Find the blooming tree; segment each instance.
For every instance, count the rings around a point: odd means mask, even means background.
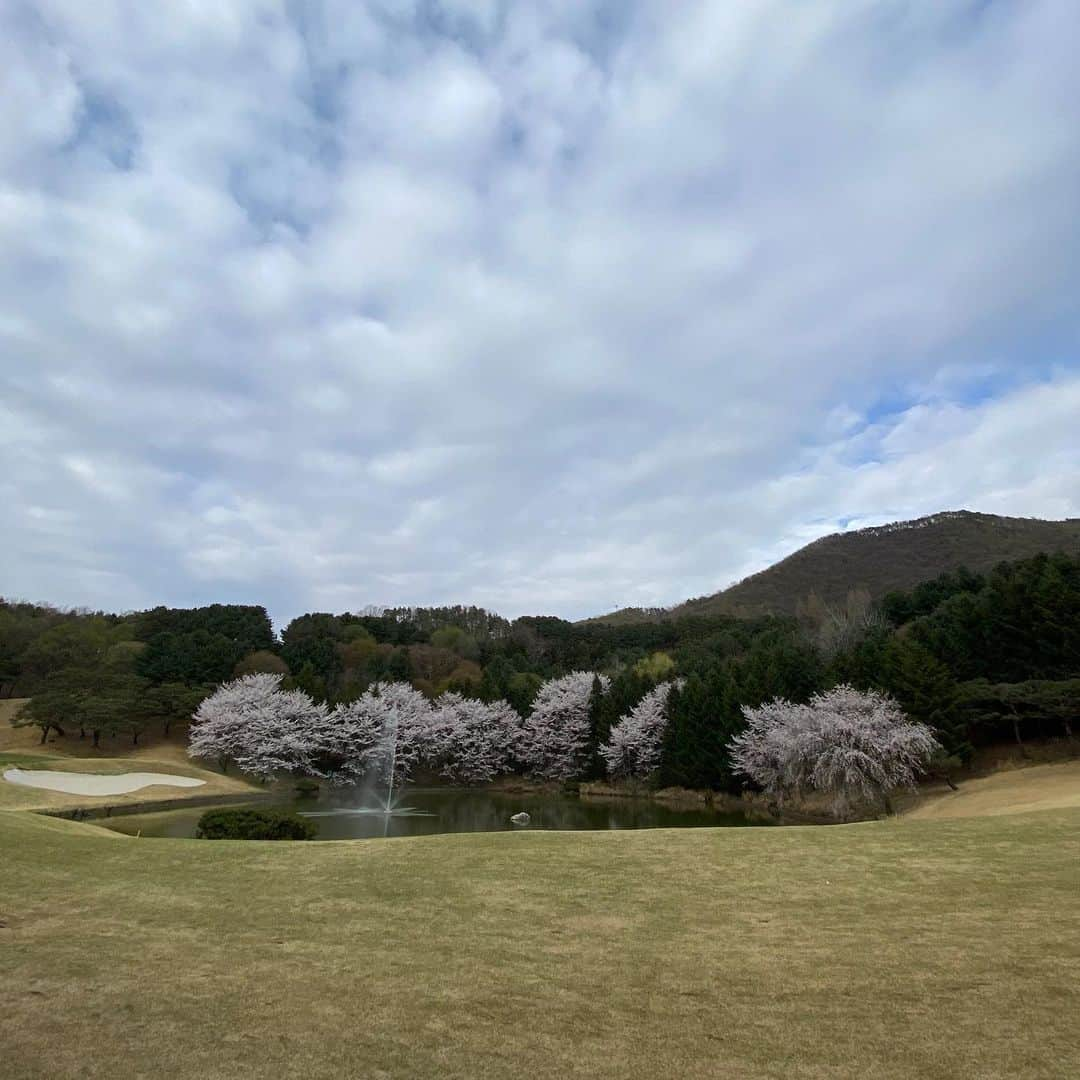
[[[452,781],[467,784],[485,783],[497,775],[510,771],[515,761],[521,736],[522,722],[517,712],[505,701],[488,703],[464,697],[457,692],[446,692],[437,699],[434,705],[431,735],[427,743],[427,764]]]
[[[459,783],[482,783],[514,768],[520,760],[538,776],[566,779],[580,772],[589,738],[589,704],[594,674],[578,672],[541,686],[532,716],[525,723],[507,702],[483,703],[452,692],[442,695],[434,705],[407,682],[376,684],[358,698],[330,709],[297,690],[282,690],[280,674],[253,673],[221,686],[198,706],[190,730],[190,756],[216,758],[224,769],[231,761],[244,771],[266,777],[283,770],[317,775],[337,784],[358,784],[372,780],[387,781],[391,760],[395,763],[395,782],[406,780],[417,765],[424,765]]]
[[[310,769],[316,748],[314,734],[327,713],[326,706],[314,703],[308,695],[298,690],[285,691],[280,688],[281,675],[264,673],[245,676],[223,685],[200,703],[193,716],[189,732],[189,757],[216,758],[224,770],[231,760],[243,771],[266,777],[278,771],[305,771]]]
[[[590,726],[589,710],[591,693],[596,674],[588,671],[575,671],[565,676],[547,681],[538,690],[531,713],[523,726],[521,739],[520,758],[531,773],[544,779],[569,779],[580,774],[584,766],[588,745]],[[606,676],[598,676],[605,691],[611,682]]]
[[[356,784],[388,770],[391,759],[395,761],[396,780],[406,779],[416,764],[429,756],[433,730],[432,706],[421,693],[405,682],[393,682],[374,685],[354,701],[337,706],[323,717],[314,736],[316,748],[313,772],[337,784]]]
[[[836,814],[842,815],[854,796],[879,797],[888,805],[889,790],[912,785],[934,755],[942,750],[927,725],[909,721],[893,698],[875,691],[861,692],[843,684],[811,698],[808,704],[799,705],[780,699],[743,711],[749,727],[729,742],[732,764],[776,799],[817,791],[833,795]]]
[[[645,778],[659,766],[663,734],[667,724],[666,705],[671,690],[683,682],[679,680],[662,682],[644,696],[638,704],[612,727],[608,743],[599,749],[611,778]]]

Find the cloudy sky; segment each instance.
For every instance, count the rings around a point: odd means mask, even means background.
[[[477,603],[505,613],[580,616],[710,593],[825,533],[952,508],[1055,518],[1080,515],[1080,32],[1074,0],[367,0],[6,1],[0,5],[0,594],[112,609],[225,601],[266,603],[279,622],[305,610],[352,610],[371,603]]]

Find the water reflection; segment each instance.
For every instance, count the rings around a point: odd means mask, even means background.
[[[288,798],[251,805],[272,805],[300,813],[311,813],[321,840],[345,839],[449,833],[507,831],[523,829],[582,830],[741,826],[761,824],[740,814],[720,813],[703,807],[679,808],[643,799],[584,799],[573,796],[531,793],[523,794],[481,790],[436,788],[426,789],[410,788],[402,800],[414,813],[385,817],[381,814],[348,812],[359,808],[357,794],[346,789],[326,789],[314,798]],[[109,819],[108,826],[126,833],[160,837],[193,837],[199,817],[208,808],[200,807],[140,815],[126,815]],[[527,826],[512,825],[510,817],[524,810],[532,818]]]

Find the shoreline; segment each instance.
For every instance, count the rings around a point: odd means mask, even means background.
[[[838,824],[837,820],[824,810],[811,807],[796,808],[787,806],[777,813],[759,796],[736,796],[728,793],[694,789],[670,788],[651,790],[643,785],[626,784],[615,785],[600,781],[581,783],[578,797],[598,800],[615,799],[643,799],[674,807],[698,807],[722,813],[740,813],[748,818],[772,822],[781,825],[824,824]]]
[[[250,793],[207,794],[177,799],[158,799],[118,804],[36,808],[28,812],[75,821],[102,819],[133,814],[152,813],[211,805],[248,803],[274,800],[275,793],[268,791],[254,791]]]

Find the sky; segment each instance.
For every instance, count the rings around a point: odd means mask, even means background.
[[[0,595],[108,610],[226,602],[266,604],[279,625],[298,613],[383,605],[478,604],[502,613],[583,617],[630,605],[665,605],[716,591],[826,533],[957,508],[1052,519],[1080,515],[1080,25],[1074,0],[303,0],[124,0],[4,0],[0,19]]]

